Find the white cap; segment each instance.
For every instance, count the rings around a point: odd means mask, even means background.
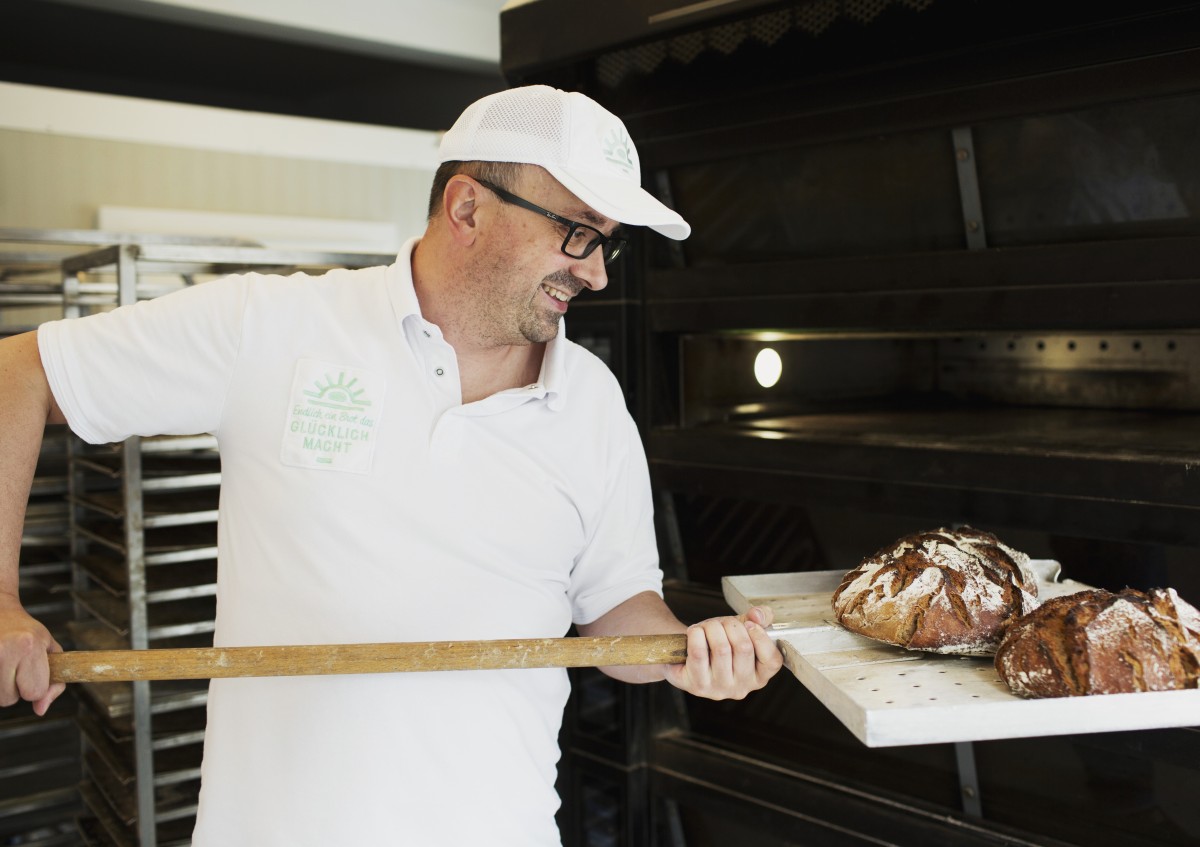
[[[640,165],[637,152],[622,121],[582,93],[562,91],[542,84],[505,90],[485,97],[468,106],[441,141],[438,161],[482,161],[523,163],[541,166],[577,197],[600,214],[625,224],[647,226],[676,241],[689,236],[691,226],[679,215],[640,187]]]

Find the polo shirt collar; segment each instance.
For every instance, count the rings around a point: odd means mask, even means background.
[[[401,324],[411,316],[421,317],[420,305],[416,295],[412,275],[412,253],[419,241],[420,237],[412,237],[402,246],[393,265],[389,269],[391,280],[390,288],[397,319]]]
[[[548,408],[554,411],[559,411],[563,408],[567,370],[566,357],[567,347],[570,343],[565,336],[566,331],[565,318],[560,320],[559,331],[556,337],[546,344],[539,380],[544,389]]]
[[[562,410],[567,376],[567,349],[571,342],[565,338],[565,319],[561,319],[558,335],[546,345],[535,396],[546,400],[547,407],[554,411]],[[392,277],[391,290],[396,316],[403,332],[403,324],[415,320],[421,328],[433,325],[424,320],[416,294],[412,276],[412,252],[421,239],[414,236],[401,247],[395,263],[390,269]]]

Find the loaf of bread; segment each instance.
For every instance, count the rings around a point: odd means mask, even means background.
[[[1144,593],[1128,588],[1116,594],[1099,588],[1051,599],[1010,627],[997,651],[994,664],[1000,676],[1017,695],[1034,698],[1074,696],[1197,688],[1200,677],[1200,613],[1169,588]]]
[[[858,567],[847,573],[831,599],[837,621],[849,630],[874,639],[911,649],[954,654],[987,655],[994,653],[1007,623],[1037,607],[1036,577],[1028,567],[1029,557],[1001,543],[993,534],[967,527],[953,530],[941,529],[908,535],[864,560]]]

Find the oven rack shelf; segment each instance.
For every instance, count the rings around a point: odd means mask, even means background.
[[[143,489],[145,495],[142,508],[143,526],[148,529],[180,525],[214,523],[217,517],[218,494],[216,490],[192,491],[151,492]],[[120,491],[108,490],[94,490],[81,493],[72,498],[73,503],[109,518],[118,519],[125,517],[125,499]]]
[[[209,518],[206,522],[197,524],[185,524],[178,526],[152,528],[146,531],[144,541],[145,559],[147,566],[176,562],[209,559],[216,557],[215,532],[215,518]],[[122,555],[126,555],[131,548],[123,537],[121,523],[114,521],[76,523],[76,534]]]
[[[149,643],[154,644],[166,639],[209,633],[214,630],[215,601],[212,591],[208,595],[148,604],[145,633]],[[115,596],[105,591],[76,591],[74,597],[77,603],[89,612],[95,620],[107,627],[117,635],[127,636],[131,633],[130,616],[127,598]]]
[[[58,706],[45,717],[19,716],[0,724],[0,740],[6,754],[0,761],[0,819],[34,811],[38,805],[32,795],[48,795],[71,787],[78,774],[78,733],[70,711]]]
[[[179,718],[169,728],[156,727],[153,739],[153,754],[155,765],[154,783],[157,790],[199,779],[205,718],[203,710],[194,709],[187,712],[175,713],[172,717]],[[136,774],[135,754],[132,733],[116,735],[95,717],[80,723],[89,743],[88,767],[94,773],[101,772],[107,785],[106,794],[112,794],[112,787],[119,785],[127,789],[135,784]],[[118,805],[127,811],[126,818],[132,817],[132,796],[126,791],[127,796],[113,798],[114,806]]]
[[[152,745],[156,753],[198,744],[202,741],[206,716],[202,708],[191,708],[161,713],[155,720],[152,737]],[[134,737],[133,722],[101,720],[96,715],[90,715],[80,723],[93,739],[100,739],[99,744],[117,755],[112,757],[114,768],[132,779],[134,763],[132,744]],[[160,771],[155,774],[156,784],[162,785],[194,778],[189,768],[179,767],[171,774]]]
[[[126,304],[163,295],[188,285],[199,275],[217,275],[246,271],[267,273],[320,272],[333,268],[358,268],[390,264],[396,257],[390,254],[268,249],[263,247],[156,243],[146,242],[109,245],[63,259],[61,267],[64,275],[64,304],[68,317],[116,302]],[[163,282],[175,277],[179,282]]]
[[[860,508],[886,507],[907,515],[958,515],[967,520],[1040,529],[1063,529],[1164,543],[1200,543],[1200,481],[1193,470],[1200,461],[1197,415],[1104,410],[988,408],[978,409],[810,414],[683,428],[659,428],[649,432],[647,452],[656,481],[670,489],[742,492],[785,502],[840,502]]]
[[[213,597],[216,592],[216,561],[202,560],[175,564],[158,565],[146,568],[146,601],[151,604],[200,597]],[[95,586],[118,598],[126,596],[128,589],[128,574],[121,559],[112,555],[94,554],[80,557],[77,563],[82,570],[86,571]]]
[[[814,331],[953,332],[986,326],[990,331],[1121,331],[1193,329],[1200,305],[1200,236],[1181,236],[973,250],[759,262],[648,271],[646,282],[647,321],[651,332],[699,332],[800,327]]]
[[[159,442],[147,449],[143,448],[142,487],[143,492],[171,491],[215,487],[219,486],[221,479],[217,454],[205,446],[195,450],[196,441],[189,440],[189,446],[180,449],[177,441],[169,442],[170,451],[163,450],[165,443]],[[102,453],[95,453],[77,457],[77,467],[90,469],[100,475],[100,479],[119,480],[122,472],[119,454],[109,450]],[[198,440],[207,446],[209,438],[205,436]]]
[[[82,683],[80,689],[88,706],[116,726],[123,721],[132,727],[134,722],[132,684],[126,683]],[[207,686],[204,682],[188,681],[167,681],[155,687],[149,709],[151,715],[156,716],[182,710],[205,707],[207,700]]]
[[[86,780],[79,786],[83,801],[90,816],[79,820],[80,833],[89,847],[138,847],[139,839],[135,831],[124,823],[93,782]],[[165,847],[185,847],[189,844],[193,823],[193,819],[174,817],[154,827],[156,843]]]
[[[80,805],[79,794],[74,784],[65,787],[24,794],[18,797],[0,801],[0,818],[17,833],[32,833],[33,840],[18,842],[24,847],[78,847],[78,836],[71,822]],[[79,771],[76,763],[74,770]]]

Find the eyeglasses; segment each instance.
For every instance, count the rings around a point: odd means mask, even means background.
[[[475,180],[494,193],[503,202],[520,207],[539,214],[567,228],[567,233],[561,246],[561,252],[572,258],[583,259],[591,255],[597,247],[601,247],[604,263],[608,264],[617,258],[628,242],[625,238],[606,236],[594,227],[565,218],[505,190],[485,180]]]

